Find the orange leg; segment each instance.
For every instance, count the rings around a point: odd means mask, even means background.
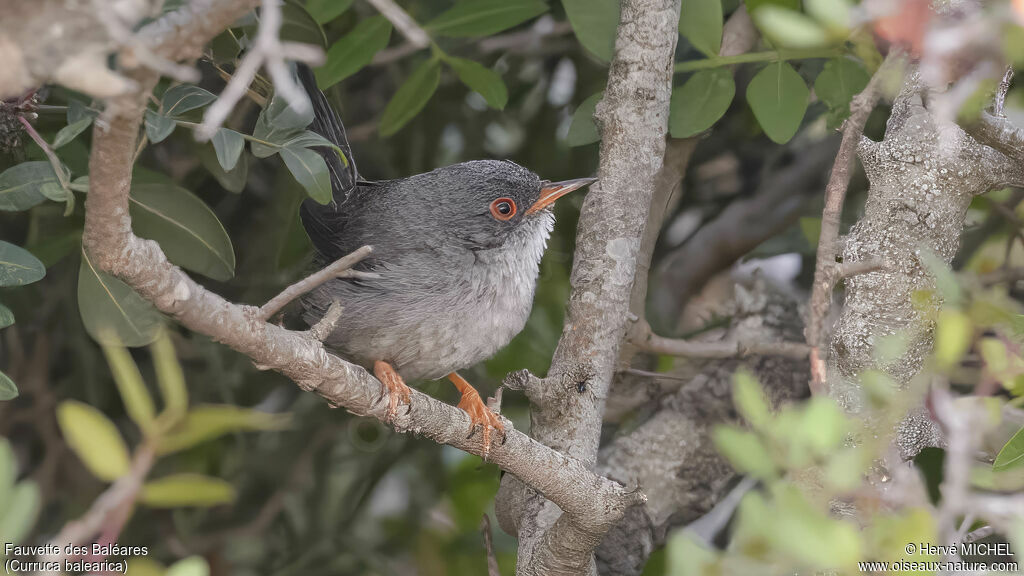
[[[400,402],[408,405],[411,411],[411,389],[406,385],[401,377],[389,363],[377,360],[374,364],[373,371],[375,376],[382,384],[382,396],[386,388],[387,392],[389,405],[386,414],[386,420],[390,422],[397,414],[397,409]]]
[[[471,420],[470,436],[474,434],[478,426],[483,426],[483,457],[486,461],[490,446],[490,432],[492,428],[499,431],[504,436],[504,427],[499,417],[490,410],[483,401],[478,392],[464,379],[455,372],[448,375],[449,380],[456,386],[462,396],[457,406],[470,416]]]

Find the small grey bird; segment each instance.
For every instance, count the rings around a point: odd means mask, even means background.
[[[359,179],[341,120],[316,85],[312,71],[300,65],[299,78],[312,101],[315,117],[310,127],[343,150],[347,165],[333,149],[318,148],[330,171],[334,200],[326,206],[307,199],[300,208],[303,224],[316,250],[318,265],[326,265],[364,245],[374,246],[372,256],[359,264],[356,276],[332,279],[304,297],[304,320],[312,325],[322,318],[333,301],[343,305],[342,316],[324,343],[347,358],[370,369],[389,392],[388,416],[395,417],[399,403],[410,404],[409,389],[404,382],[448,377],[463,395],[458,405],[471,417],[470,435],[482,426],[484,454],[489,448],[491,428],[504,432],[500,419],[487,408],[477,391],[455,372],[489,358],[523,329],[531,310],[541,259],[555,219],[550,207],[559,198],[596,180],[587,178],[551,183],[511,161],[482,160],[462,163],[397,180],[370,182]]]

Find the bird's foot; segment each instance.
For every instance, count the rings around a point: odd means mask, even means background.
[[[505,439],[505,429],[500,419],[484,402],[476,390],[457,374],[453,373],[449,377],[459,389],[462,395],[457,407],[466,412],[470,417],[471,421],[469,434],[467,438],[472,437],[478,429],[482,429],[482,458],[486,461],[490,449],[491,433],[492,429],[500,432],[503,444]]]
[[[386,422],[391,422],[397,414],[397,410],[400,403],[405,403],[408,407],[407,414],[411,409],[411,391],[402,378],[389,363],[382,361],[375,361],[373,369],[374,375],[382,383],[381,397],[383,396],[386,389],[388,397],[388,408],[385,417]]]

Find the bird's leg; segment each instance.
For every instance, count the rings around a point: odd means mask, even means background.
[[[411,389],[406,385],[401,377],[389,363],[379,360],[374,363],[373,370],[375,376],[382,384],[382,395],[386,388],[388,395],[388,407],[385,419],[390,422],[397,415],[397,408],[400,402],[408,405],[411,411]]]
[[[463,378],[454,372],[448,375],[449,380],[453,383],[462,395],[458,407],[467,413],[471,417],[470,436],[475,432],[478,426],[483,426],[483,458],[486,460],[490,445],[490,430],[493,428],[501,432],[503,437],[505,432],[499,417],[490,410],[483,401],[478,392]]]

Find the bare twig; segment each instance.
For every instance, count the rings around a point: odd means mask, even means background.
[[[887,267],[887,263],[881,259],[872,259],[857,262],[837,263],[834,268],[834,279],[837,281],[862,274],[883,270]]]
[[[363,246],[313,274],[289,286],[261,307],[259,313],[260,320],[268,320],[290,302],[311,291],[331,280],[340,276],[372,253],[372,246]]]
[[[430,35],[417,23],[399,6],[392,0],[367,0],[372,5],[399,30],[409,43],[417,49],[422,49],[428,47],[431,43]]]
[[[489,516],[485,513],[482,517],[480,527],[484,540],[486,552],[488,569],[488,576],[501,576],[500,570],[494,550],[492,538],[492,530]]]
[[[344,308],[337,302],[332,302],[324,316],[313,326],[309,330],[310,335],[317,340],[322,342],[333,332]]]
[[[646,338],[636,343],[642,349],[650,353],[693,358],[731,358],[755,355],[780,356],[798,359],[806,358],[809,352],[809,346],[802,342],[770,341],[755,339],[708,341],[701,341],[665,338],[653,333],[648,327]]]
[[[824,320],[830,308],[833,289],[837,280],[836,259],[838,248],[840,217],[850,179],[854,156],[866,122],[879,96],[879,85],[883,78],[902,61],[902,54],[892,51],[861,93],[855,96],[850,106],[851,112],[842,129],[843,136],[826,190],[811,299],[809,316],[806,331],[806,341],[811,350],[811,377],[810,386],[812,394],[823,394],[826,378],[826,365],[822,350],[824,343]]]
[[[276,90],[296,111],[305,112],[311,109],[309,99],[293,77],[286,63],[286,59],[300,61],[315,65],[323,61],[323,53],[320,48],[309,44],[281,41],[279,35],[282,19],[280,0],[263,0],[260,25],[254,44],[248,51],[220,96],[205,112],[202,124],[195,131],[196,138],[201,141],[209,140],[220,127],[238,102],[242,99],[260,67],[264,66],[272,79]]]
[[[1003,77],[998,86],[995,96],[993,106],[993,112],[996,117],[1004,117],[1004,109],[1005,99],[1014,75],[1013,67],[1011,65],[1007,67]]]

